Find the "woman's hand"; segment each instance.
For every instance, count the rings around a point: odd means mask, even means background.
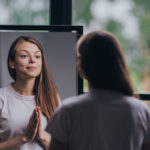
[[[40,117],[41,113],[40,107],[37,106],[36,109],[38,116],[39,124],[38,125],[37,136],[36,134],[37,139],[40,139],[38,140],[42,139],[43,135],[43,131],[44,132],[42,128],[41,119],[41,115]]]
[[[26,129],[24,134],[23,134],[26,140],[28,141],[32,141],[35,137],[37,133],[39,125],[39,121],[38,117],[39,119],[38,115],[37,108],[35,108],[31,116]]]
[[[48,149],[50,143],[51,137],[47,132],[42,129],[41,118],[41,112],[40,107],[36,107],[36,109],[38,113],[38,119],[39,121],[38,128],[37,132],[36,137],[40,142],[41,144],[42,142],[42,145],[46,148],[44,149]]]

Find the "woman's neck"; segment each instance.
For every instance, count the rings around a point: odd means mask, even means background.
[[[34,89],[35,79],[26,80],[16,79],[17,80],[13,83],[12,84],[13,89],[18,93],[21,95],[27,96],[31,96],[34,95]]]

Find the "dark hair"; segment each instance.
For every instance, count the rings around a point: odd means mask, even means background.
[[[42,69],[40,74],[36,79],[34,87],[34,93],[36,96],[36,105],[41,107],[41,110],[45,116],[49,119],[59,103],[59,94],[54,82],[54,81],[49,71],[48,66],[44,57],[43,53],[43,49],[41,45],[37,40],[32,37],[22,36],[20,36],[13,42],[9,50],[9,52],[7,62],[9,72],[11,76],[15,81],[16,79],[16,73],[15,69],[12,69],[9,64],[10,64],[10,61],[13,62],[15,61],[15,56],[17,48],[22,42],[27,42],[35,44],[39,49],[41,51],[42,57]]]
[[[112,34],[102,31],[95,31],[81,37],[78,42],[77,45],[77,50],[79,54],[82,68],[86,77],[90,84],[93,88],[104,89],[120,91],[121,92],[128,95],[133,95],[133,88],[128,69],[125,60],[123,52],[118,41]]]

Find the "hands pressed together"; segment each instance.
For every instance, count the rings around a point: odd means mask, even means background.
[[[6,141],[0,143],[0,150],[5,150],[20,149],[20,148],[22,145],[32,141],[35,139],[36,139],[36,140],[44,149],[48,149],[50,144],[51,138],[50,134],[49,134],[45,131],[42,129],[41,120],[40,118],[41,114],[40,107],[36,107],[33,111],[32,115],[31,115],[27,126],[26,129],[23,134],[21,134],[17,136]]]
[[[25,136],[26,141],[33,141],[36,137],[38,140],[42,139],[43,135],[44,133],[45,135],[45,131],[42,129],[40,117],[41,110],[40,112],[40,107],[37,106],[33,111],[32,115],[31,115],[26,129],[24,133],[24,138]]]
[[[31,115],[26,129],[22,136],[23,136],[25,143],[28,142],[30,142],[34,140],[35,139],[41,143],[45,148],[46,149],[48,149],[51,139],[51,137],[47,132],[42,129],[41,120],[40,116],[41,112],[40,107],[37,106],[33,111],[32,115]]]

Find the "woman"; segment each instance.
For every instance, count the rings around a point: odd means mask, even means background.
[[[50,150],[122,150],[141,150],[143,144],[143,149],[145,149],[145,143],[150,143],[150,115],[146,106],[139,100],[134,97],[134,92],[132,84],[126,62],[121,48],[119,43],[115,37],[111,34],[106,32],[100,31],[96,31],[85,35],[78,40],[77,47],[77,64],[79,73],[81,77],[87,79],[89,84],[89,92],[83,94],[79,96],[70,98],[68,100],[64,100],[61,106],[57,110],[48,125],[47,131],[51,133],[52,140],[50,146]]]
[[[43,49],[40,43],[36,39],[29,37],[21,36],[16,39],[12,44],[9,51],[8,58],[8,66],[9,72],[11,76],[15,81],[6,87],[0,89],[0,150],[7,150],[14,149],[27,150],[34,149],[38,150],[47,149],[50,142],[50,135],[46,132],[44,130],[47,124],[47,120],[49,119],[59,103],[59,95],[54,82],[50,73],[43,54]]]

